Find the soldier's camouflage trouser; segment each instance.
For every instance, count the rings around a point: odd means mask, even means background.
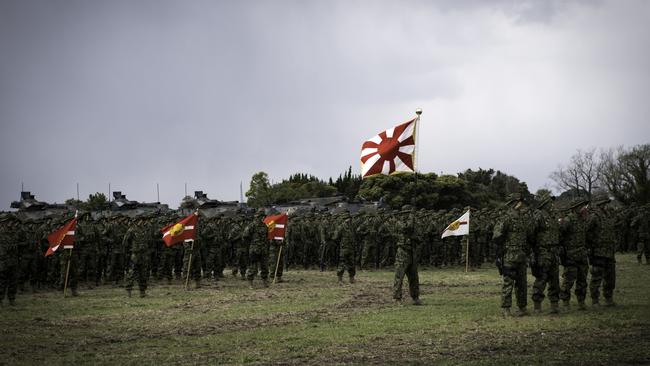
[[[80,259],[80,256],[76,255],[75,250],[68,249],[61,253],[60,260],[60,279],[61,289],[64,289],[65,283],[66,273],[68,277],[67,287],[73,291],[76,291],[78,287],[78,263]],[[68,263],[70,263],[69,270],[68,269]]]
[[[142,253],[132,253],[127,274],[126,280],[126,284],[125,288],[129,291],[133,289],[134,282],[137,280],[140,291],[146,291],[148,285],[148,281],[150,273],[150,262],[149,264],[150,257],[148,254]]]
[[[650,263],[650,240],[645,240],[639,239],[638,243],[637,244],[637,259],[640,264],[645,253],[646,263]]]
[[[414,257],[413,252],[404,249],[400,247],[398,247],[395,260],[395,273],[393,289],[393,299],[402,300],[402,288],[404,276],[407,277],[409,284],[409,293],[412,299],[418,299],[420,294],[419,285],[418,264]]]
[[[232,272],[233,276],[237,276],[238,271],[242,278],[245,277],[248,264],[249,256],[249,250],[248,246],[244,246],[239,244],[238,243],[235,252],[235,257],[233,260],[233,268]]]
[[[210,273],[216,282],[219,277],[223,277],[223,272],[225,259],[224,246],[220,243],[212,243],[210,247],[207,252],[207,256],[205,266],[207,269],[206,274],[205,272],[206,277],[210,277]]]
[[[249,259],[246,277],[249,281],[253,281],[259,270],[260,276],[265,281],[268,277],[269,270],[268,267],[269,251],[268,246],[265,242],[265,247],[264,248],[252,245],[251,245],[249,253]]]
[[[269,270],[272,278],[274,277],[276,268],[277,266],[277,279],[282,278],[284,266],[284,260],[285,250],[282,246],[282,242],[278,241],[274,241],[271,245],[269,252],[269,266],[270,266]],[[281,254],[280,251],[281,247],[283,248]],[[279,256],[279,265],[278,262],[278,254]]]
[[[6,295],[8,299],[12,301],[15,300],[17,291],[18,283],[18,266],[12,265],[0,265],[3,267],[0,271],[0,301],[3,301]]]
[[[501,297],[501,308],[510,308],[512,305],[512,295],[513,289],[515,290],[517,305],[520,308],[525,308],[527,305],[527,264],[525,263],[507,263],[503,269],[503,281]]]
[[[182,274],[183,272],[183,280],[187,279],[188,270],[191,278],[195,280],[200,280],[201,278],[202,261],[201,254],[201,247],[198,241],[188,241],[183,243],[184,250],[183,265]],[[191,266],[190,263],[190,256],[191,258]]]
[[[363,243],[362,248],[361,263],[361,267],[365,269],[369,268],[376,268],[378,264],[378,244],[376,240],[364,240]]]
[[[124,278],[125,264],[124,266],[125,258],[125,254],[120,252],[119,253],[113,252],[110,255],[109,266],[108,270],[109,274],[109,280],[116,284],[122,281]]]
[[[560,299],[564,301],[569,301],[571,297],[571,290],[575,282],[575,294],[579,302],[583,302],[586,296],[587,286],[588,264],[574,264],[572,265],[568,265],[564,267],[564,271],[562,277],[562,283],[560,293]]]
[[[356,273],[355,260],[355,254],[354,250],[348,249],[341,249],[339,255],[339,262],[337,270],[337,276],[342,277],[347,269],[350,278],[354,277]]]
[[[540,267],[534,282],[532,292],[532,300],[535,302],[542,302],[545,297],[545,291],[548,284],[548,298],[551,303],[557,303],[559,300],[560,285],[559,276],[559,266],[557,262],[552,262]]]
[[[598,302],[600,295],[600,287],[602,282],[603,292],[603,296],[607,299],[611,299],[613,296],[613,292],[615,288],[616,278],[616,262],[612,259],[601,258],[603,259],[593,261],[591,269],[591,279],[589,288],[591,297],[595,302]]]

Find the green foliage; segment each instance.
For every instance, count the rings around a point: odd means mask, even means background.
[[[246,193],[247,201],[248,206],[255,207],[261,207],[266,206],[272,203],[271,189],[267,173],[261,171],[261,172],[256,173],[252,176],[249,189]]]
[[[356,175],[352,173],[352,168],[350,165],[347,172],[339,176],[334,183],[330,177],[329,184],[335,187],[338,192],[345,196],[350,200],[352,200],[356,198],[359,192],[362,183],[362,179],[361,175]]]
[[[461,208],[467,206],[478,208],[489,206],[494,207],[504,200],[507,194],[514,192],[522,193],[524,197],[531,198],[525,183],[521,183],[518,179],[498,171],[480,169],[476,171],[468,170],[455,176],[451,175],[438,176],[434,173],[420,174],[379,175],[367,178],[363,182],[359,191],[359,195],[368,201],[376,201],[382,199],[393,208],[398,208],[405,204],[410,204],[419,208],[440,209]]]
[[[85,202],[83,201],[71,198],[66,200],[65,204],[73,207],[80,210],[91,211],[100,211],[109,209],[109,204],[107,198],[105,194],[100,192],[96,192],[95,194],[90,194],[88,198]]]

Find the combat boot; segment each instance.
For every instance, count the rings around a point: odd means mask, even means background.
[[[354,284],[355,282],[354,276],[350,276],[349,279],[350,284]]]
[[[583,311],[587,310],[587,308],[584,300],[579,300],[578,303],[578,310]]]
[[[131,298],[132,296],[132,290],[130,289],[126,289],[128,297]]]
[[[524,307],[520,307],[519,309],[518,307],[517,316],[520,317],[521,317],[529,315],[529,314],[526,308]]]
[[[511,317],[511,313],[510,308],[502,308],[502,314],[504,318],[507,318]]]
[[[146,291],[144,290],[140,290],[140,298],[143,298],[147,296],[146,293]]]
[[[550,313],[553,314],[558,314],[559,312],[559,306],[557,302],[552,302],[551,304]]]
[[[268,279],[263,279],[262,282],[263,280],[263,285],[266,289],[267,288],[269,287],[269,283]]]
[[[535,314],[540,314],[542,311],[542,303],[540,302],[534,302],[534,310]]]
[[[344,276],[340,275],[338,277],[338,283],[339,285],[343,285],[344,284],[343,281],[343,277]]]
[[[72,289],[71,293],[73,297],[75,297],[79,296],[79,292],[78,294],[77,289]]]
[[[600,305],[599,300],[598,298],[592,298],[592,306],[597,307]]]
[[[605,306],[610,307],[616,306],[616,304],[613,299],[614,298],[605,298]]]
[[[416,298],[412,300],[412,304],[416,306],[420,306],[423,305],[423,304],[419,298]]]
[[[201,281],[202,280],[198,279],[196,280],[195,281],[195,289],[200,289],[201,287]]]
[[[251,278],[249,281],[248,279],[249,287],[250,289],[254,289],[253,282],[253,281]]]
[[[402,300],[401,298],[400,298],[396,299],[394,299],[395,306],[396,305],[400,306],[403,305]]]

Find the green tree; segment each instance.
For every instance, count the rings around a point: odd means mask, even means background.
[[[109,206],[107,198],[104,193],[96,192],[95,194],[91,194],[88,198],[84,204],[84,209],[91,211],[98,211],[107,210]]]
[[[267,173],[263,171],[256,173],[252,176],[249,189],[246,193],[247,201],[248,206],[255,207],[263,207],[268,205],[272,203],[271,189]]]

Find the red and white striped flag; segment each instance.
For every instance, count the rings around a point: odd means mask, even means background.
[[[409,121],[386,130],[374,136],[362,144],[361,159],[361,174],[363,178],[375,175],[382,174],[388,175],[403,172],[415,172],[415,137],[416,125],[419,120],[419,116]]]
[[[276,240],[283,241],[285,237],[286,230],[286,226],[288,221],[288,215],[285,213],[277,215],[273,215],[265,217],[263,221],[268,227],[268,240]]]
[[[45,254],[46,257],[51,255],[58,250],[61,245],[63,245],[64,249],[70,249],[73,247],[75,238],[75,232],[77,221],[77,216],[76,213],[74,218],[64,225],[50,234],[49,234],[47,238],[49,243],[49,247]]]
[[[196,228],[198,220],[198,213],[196,212],[184,218],[177,223],[168,225],[161,229],[163,233],[163,240],[168,248],[169,247],[179,242],[187,240],[196,240]]]

